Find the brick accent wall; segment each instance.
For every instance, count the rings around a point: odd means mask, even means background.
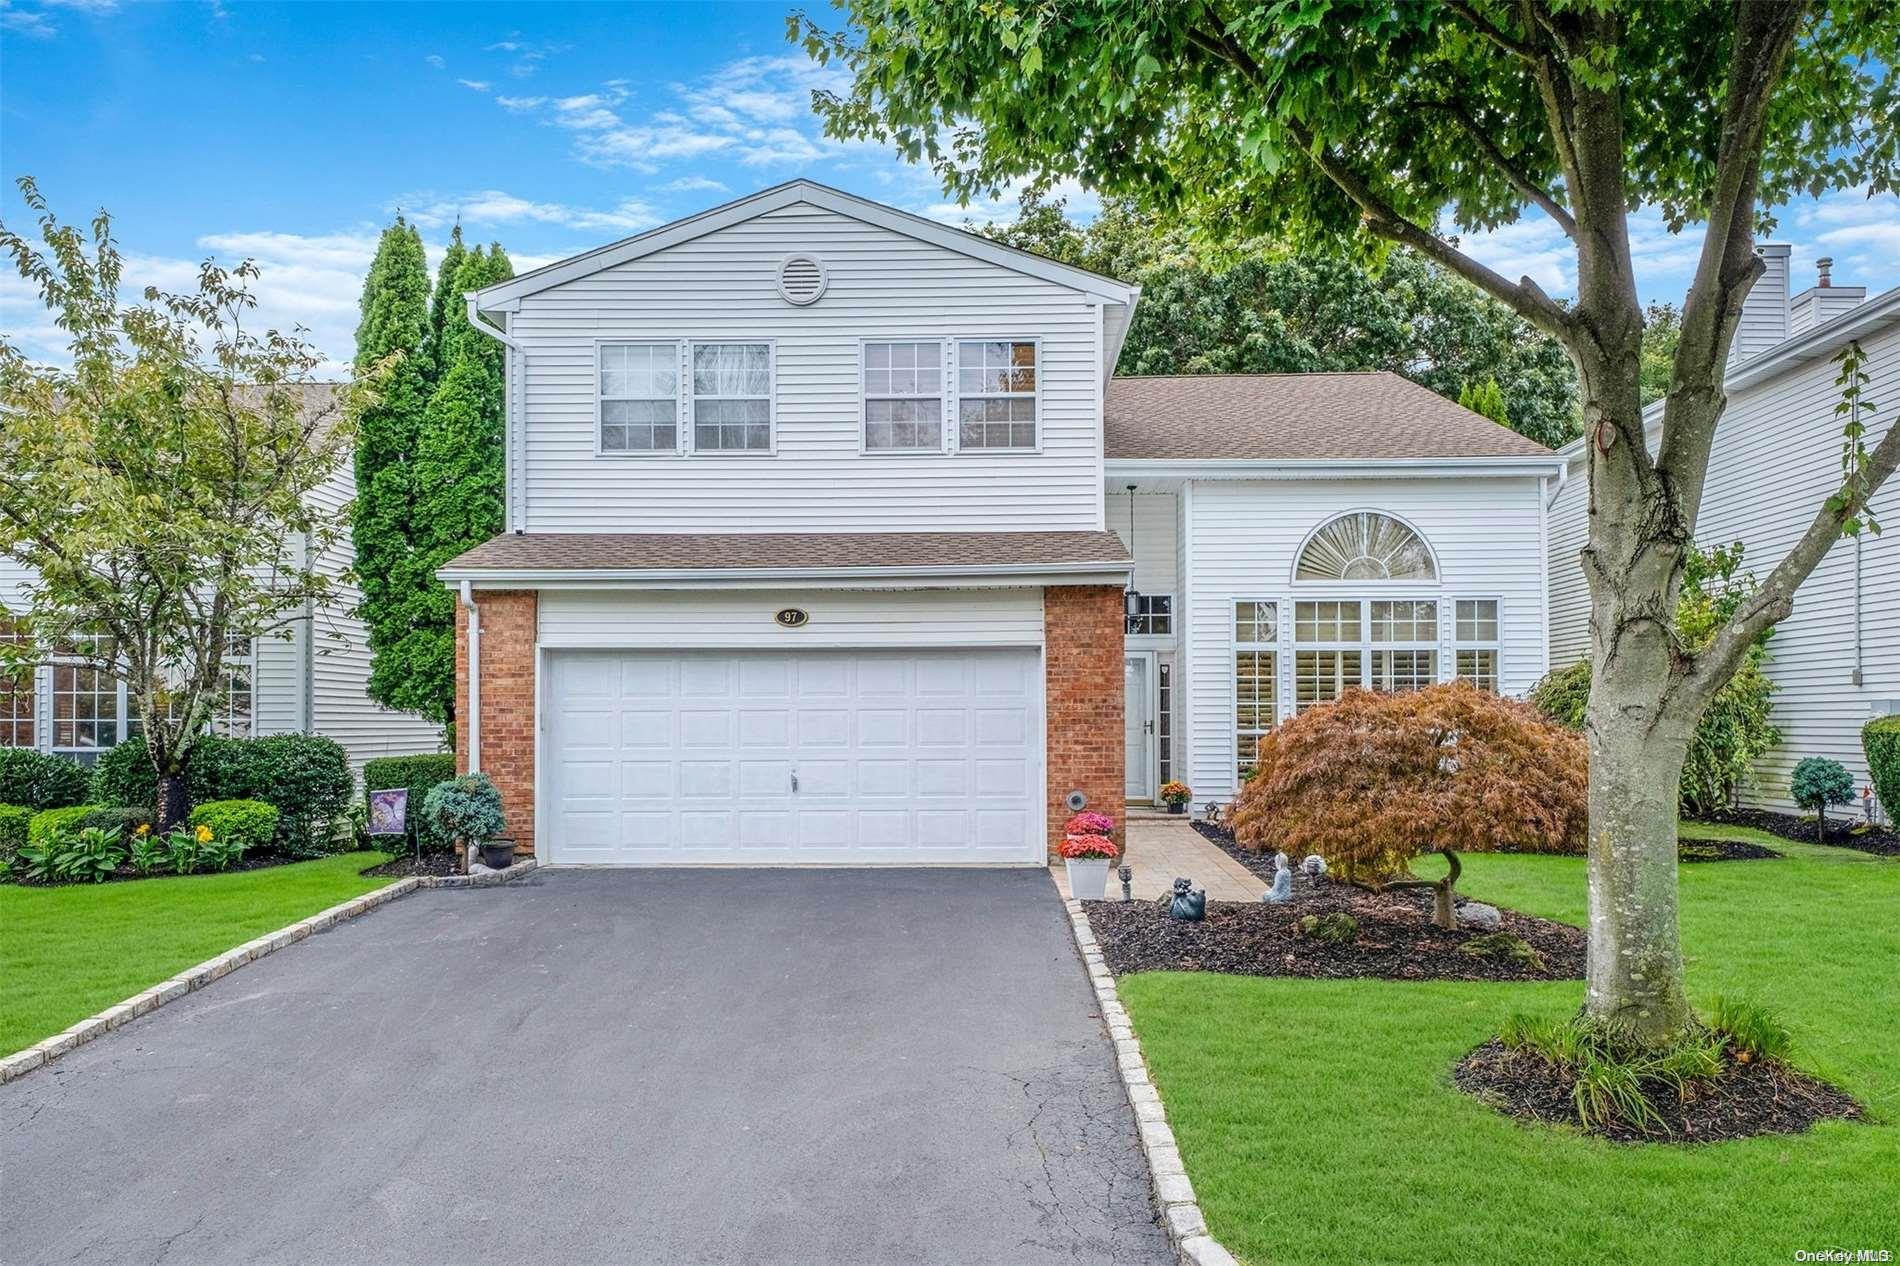
[[[1122,589],[1105,586],[1052,586],[1044,588],[1046,689],[1047,769],[1051,862],[1056,860],[1062,825],[1070,815],[1066,802],[1069,791],[1079,789],[1088,797],[1089,809],[1113,816],[1120,825],[1125,815],[1124,648],[1125,621]],[[1117,825],[1117,848],[1124,846],[1125,832]]]
[[[474,595],[481,617],[481,769],[501,791],[508,834],[517,839],[517,853],[532,854],[535,847],[535,663],[538,597],[534,591],[477,591]],[[456,714],[459,720],[468,716],[468,612],[457,602]],[[464,722],[456,724],[457,768],[462,772],[469,770],[468,727]]]

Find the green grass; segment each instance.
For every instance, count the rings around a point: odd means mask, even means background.
[[[20,1050],[220,952],[394,881],[358,873],[381,860],[378,854],[358,852],[255,871],[46,888],[0,885],[0,1044],[0,1056]]]
[[[1560,1018],[1581,1005],[1581,983],[1509,984],[1335,982],[1169,973],[1135,975],[1120,982],[1212,1232],[1244,1262],[1537,1263],[1562,1262],[1787,1263],[1801,1247],[1900,1248],[1900,1206],[1892,1187],[1900,1141],[1900,863],[1729,828],[1694,827],[1695,835],[1754,839],[1787,854],[1784,860],[1684,865],[1682,922],[1691,993],[1706,1010],[1718,994],[1769,1005],[1793,1030],[1796,1063],[1840,1083],[1871,1109],[1876,1124],[1825,1123],[1808,1134],[1693,1146],[1611,1144],[1568,1131],[1519,1125],[1452,1088],[1450,1068],[1516,1010]],[[1468,857],[1461,892],[1581,925],[1587,904],[1581,859],[1489,855]]]

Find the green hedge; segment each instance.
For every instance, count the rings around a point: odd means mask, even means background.
[[[116,830],[122,837],[135,832],[140,825],[151,826],[153,821],[152,810],[140,806],[76,805],[36,812],[29,821],[27,831],[28,840],[35,844],[46,843],[79,830],[96,827]]]
[[[263,801],[246,799],[230,799],[203,803],[193,809],[190,819],[191,827],[206,826],[216,841],[241,844],[247,853],[268,849],[277,839],[280,815],[276,807]]]
[[[294,856],[314,855],[329,850],[352,800],[353,783],[346,752],[334,739],[315,734],[283,734],[250,739],[203,736],[195,746],[188,774],[190,801],[195,804],[225,800],[256,800],[275,806],[279,814],[279,840],[275,843]],[[92,799],[104,804],[156,804],[156,774],[142,744],[127,743],[109,750],[99,760],[93,772]]]
[[[4,867],[27,842],[30,821],[37,811],[30,806],[0,804],[0,868]]]
[[[87,800],[88,772],[70,760],[41,753],[29,748],[0,748],[0,803],[24,806],[39,810],[79,805]]]
[[[412,846],[419,840],[423,848],[447,849],[452,841],[440,838],[424,824],[424,800],[431,789],[456,777],[456,756],[451,753],[379,758],[367,761],[362,772],[366,804],[368,792],[406,787],[409,792],[407,807],[408,832],[404,839]]]
[[[1873,786],[1889,821],[1900,826],[1900,715],[1888,715],[1869,721],[1862,731],[1862,742]]]

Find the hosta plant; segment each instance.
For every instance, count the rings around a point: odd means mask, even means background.
[[[102,882],[111,876],[126,859],[126,851],[117,832],[107,828],[94,827],[80,830],[60,840],[54,847],[53,868],[56,877],[76,882]]]

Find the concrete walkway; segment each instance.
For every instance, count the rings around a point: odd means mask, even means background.
[[[1127,818],[1127,850],[1123,864],[1133,867],[1132,894],[1136,900],[1153,899],[1171,891],[1175,877],[1190,878],[1196,888],[1204,888],[1212,901],[1257,901],[1269,885],[1194,830],[1185,817],[1136,813]],[[1070,896],[1065,865],[1058,863],[1050,868],[1051,875],[1064,898]],[[1111,869],[1108,897],[1119,900],[1121,893],[1119,877]]]

